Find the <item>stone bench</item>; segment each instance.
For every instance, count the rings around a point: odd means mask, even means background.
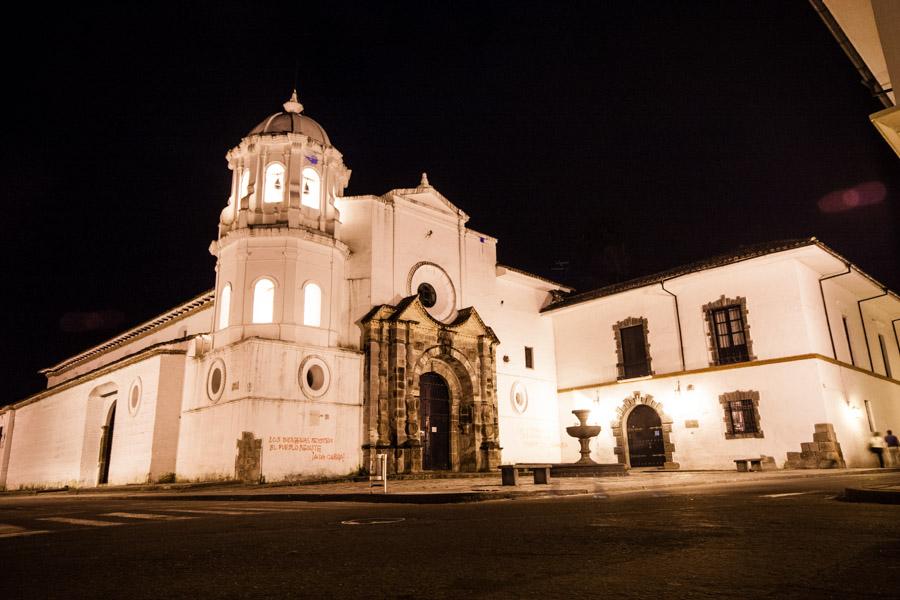
[[[520,472],[532,472],[534,484],[548,484],[550,480],[550,472],[551,464],[537,463],[518,463],[510,465],[500,465],[502,484],[505,486],[514,486],[518,485],[518,479]]]
[[[772,457],[764,456],[756,458],[748,458],[734,459],[738,472],[761,471],[775,470],[777,468]]]

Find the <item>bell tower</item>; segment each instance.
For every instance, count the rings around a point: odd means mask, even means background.
[[[217,257],[216,308],[214,327],[214,347],[221,347],[246,338],[270,339],[328,347],[345,346],[347,333],[341,330],[342,285],[345,263],[350,251],[340,240],[340,214],[334,203],[348,185],[350,172],[322,126],[304,114],[295,89],[282,110],[268,117],[251,130],[226,156],[232,175],[232,189],[218,223],[218,239],[211,244],[210,252]]]

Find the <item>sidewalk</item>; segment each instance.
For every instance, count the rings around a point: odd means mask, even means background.
[[[851,501],[900,503],[900,468],[861,468],[855,469],[774,471],[739,473],[734,471],[632,471],[625,477],[555,478],[547,485],[534,485],[529,477],[521,477],[519,486],[502,486],[499,473],[482,475],[466,474],[460,477],[388,480],[387,495],[379,482],[344,480],[324,482],[280,483],[256,485],[246,485],[236,482],[191,483],[124,486],[43,492],[41,496],[75,495],[88,496],[98,495],[137,498],[145,500],[259,501],[414,503],[421,504],[470,502],[519,498],[582,495],[614,495],[706,485],[740,485],[750,483],[786,481],[800,479],[894,473],[897,480],[887,485],[869,486],[862,479],[858,487],[848,488],[844,498]],[[8,492],[0,497],[22,496],[23,492]]]

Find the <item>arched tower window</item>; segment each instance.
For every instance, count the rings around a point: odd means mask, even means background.
[[[275,286],[274,281],[268,278],[261,278],[254,286],[252,313],[252,323],[271,323],[273,320],[274,308]]]
[[[321,289],[316,283],[308,283],[304,288],[304,316],[303,321],[304,325],[318,327],[321,322]]]
[[[218,300],[219,308],[219,315],[218,328],[219,330],[227,328],[229,324],[230,312],[231,288],[230,283],[226,283],[223,287]]]
[[[264,203],[279,203],[283,201],[284,197],[284,191],[286,186],[285,179],[285,170],[283,165],[277,162],[269,164],[266,170],[264,190]]]
[[[301,203],[305,206],[318,209],[320,206],[320,179],[319,174],[313,169],[308,167],[303,169],[302,174],[302,188]]]
[[[239,190],[237,199],[239,200],[247,196],[249,192],[250,174],[250,169],[244,168],[241,173],[239,186]]]

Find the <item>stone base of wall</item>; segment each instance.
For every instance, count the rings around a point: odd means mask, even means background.
[[[801,452],[788,452],[784,469],[813,469],[846,468],[846,464],[832,424],[828,423],[816,424],[812,442],[801,443]]]
[[[239,480],[245,483],[261,483],[261,455],[262,439],[254,437],[253,433],[244,431],[236,443],[238,451],[235,461],[235,479]]]

